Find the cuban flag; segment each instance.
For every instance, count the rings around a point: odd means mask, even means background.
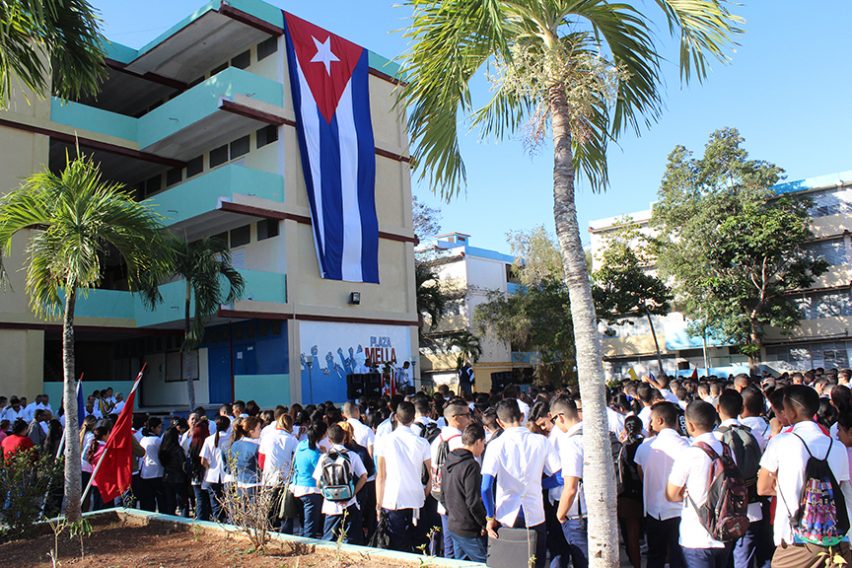
[[[323,278],[356,282],[378,283],[378,224],[375,206],[375,147],[371,120],[368,81],[369,64],[367,50],[308,22],[285,12],[285,27],[289,74],[303,169],[310,204],[314,237],[321,274]]]

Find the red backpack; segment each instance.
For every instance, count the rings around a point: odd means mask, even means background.
[[[749,521],[747,516],[748,500],[748,490],[741,474],[733,460],[728,446],[722,444],[723,450],[721,457],[707,443],[699,442],[694,445],[703,451],[712,461],[709,472],[707,497],[704,504],[699,507],[687,494],[687,499],[697,514],[702,525],[713,539],[724,542],[731,542],[743,536],[749,527]]]

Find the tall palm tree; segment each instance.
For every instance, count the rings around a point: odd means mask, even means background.
[[[409,106],[409,126],[415,162],[435,190],[448,200],[462,189],[466,177],[457,136],[459,112],[469,117],[473,126],[498,139],[511,135],[527,124],[530,142],[542,142],[549,129],[553,145],[553,177],[554,219],[570,298],[585,426],[584,443],[589,465],[583,483],[589,510],[589,553],[591,566],[618,567],[614,476],[605,416],[605,387],[594,305],[577,218],[574,190],[576,172],[584,174],[594,191],[605,189],[607,181],[606,143],[628,129],[638,132],[661,113],[661,58],[654,43],[650,15],[642,12],[647,3],[600,0],[406,0],[414,15],[405,34],[412,47],[403,62],[408,81],[401,101]],[[725,51],[741,20],[729,12],[724,0],[654,0],[671,33],[679,35],[681,79],[704,79],[710,59],[725,59]],[[482,68],[489,67],[493,96],[483,108],[474,110],[469,86],[473,78]]]
[[[184,341],[181,351],[185,353],[197,348],[203,340],[206,320],[218,311],[220,304],[233,302],[241,297],[244,291],[244,280],[238,271],[232,266],[230,251],[226,243],[216,238],[206,238],[193,242],[177,240],[173,244],[175,259],[175,274],[185,280]],[[187,391],[190,411],[195,408],[195,393],[193,379],[187,379]],[[193,302],[195,310],[191,316]],[[227,295],[223,292],[227,285]]]
[[[74,322],[76,302],[101,281],[102,260],[107,252],[117,252],[126,264],[129,289],[140,292],[147,305],[152,307],[160,299],[156,286],[158,276],[167,274],[171,258],[162,235],[159,217],[147,206],[136,201],[120,184],[104,181],[97,165],[89,158],[79,156],[68,160],[65,169],[59,175],[48,171],[33,174],[17,189],[0,198],[0,250],[7,258],[0,257],[0,268],[4,279],[14,236],[29,237],[26,261],[26,287],[33,312],[43,318],[62,317],[63,377],[63,405],[65,412],[65,478],[66,518],[72,523],[80,519],[81,483],[79,429],[77,411],[74,346]]]
[[[100,83],[105,76],[103,38],[99,30],[99,18],[88,0],[8,0],[0,3],[0,108],[7,107],[12,96],[13,79],[17,79],[39,97],[43,96],[52,82],[52,92],[65,100],[96,94]]]

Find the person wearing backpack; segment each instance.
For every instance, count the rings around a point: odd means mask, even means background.
[[[757,493],[757,475],[762,452],[761,448],[765,446],[761,434],[741,424],[738,418],[743,409],[743,396],[735,389],[726,389],[720,394],[716,407],[721,423],[713,435],[731,450],[747,488],[749,501],[747,513],[750,524],[746,533],[734,542],[732,549],[732,568],[751,568],[757,560],[757,568],[768,568],[770,557],[758,557],[757,553],[759,538],[763,531],[763,519],[762,504]]]
[[[449,452],[442,467],[440,501],[446,512],[444,516],[447,520],[447,533],[453,542],[453,559],[486,562],[487,542],[485,535],[485,508],[480,495],[481,477],[480,467],[476,460],[481,456],[485,448],[485,432],[480,424],[469,424],[458,438],[458,446]]]
[[[628,557],[633,568],[641,568],[641,552],[640,545],[643,514],[643,484],[638,465],[635,461],[636,452],[643,442],[644,438],[642,434],[642,421],[636,416],[628,416],[623,424],[625,433],[623,445],[619,453],[616,474],[619,480],[618,486],[622,488],[617,501],[617,514],[622,530],[622,536]]]
[[[454,541],[449,534],[447,512],[441,502],[442,498],[442,484],[443,466],[450,452],[462,447],[462,431],[471,421],[470,409],[463,399],[458,398],[453,400],[444,407],[443,415],[448,425],[441,430],[432,442],[430,447],[432,479],[432,485],[431,496],[438,501],[437,512],[440,516],[441,530],[443,537],[443,557],[448,558],[455,558],[454,549]]]
[[[852,561],[847,534],[849,527],[847,505],[839,485],[850,479],[849,465],[846,448],[827,434],[812,420],[819,406],[819,395],[812,389],[803,385],[791,385],[785,389],[781,412],[791,426],[771,440],[761,460],[757,486],[759,495],[778,495],[773,527],[775,551],[772,561],[773,568],[821,568],[825,566],[835,566],[834,557],[839,556],[847,565]]]
[[[343,543],[356,544],[363,544],[362,514],[359,508],[356,495],[363,487],[367,479],[367,470],[357,453],[348,451],[344,446],[346,434],[339,424],[333,424],[328,430],[328,437],[332,445],[329,451],[320,457],[313,475],[320,489],[323,499],[322,512],[325,516],[323,540],[335,541],[342,537]]]
[[[731,548],[730,543],[744,534],[748,527],[747,510],[747,491],[733,459],[731,451],[714,436],[713,429],[717,419],[717,413],[711,404],[701,400],[695,400],[688,405],[685,416],[687,431],[692,439],[692,445],[681,453],[675,460],[667,485],[666,496],[671,502],[683,502],[679,541],[687,568],[727,568]]]

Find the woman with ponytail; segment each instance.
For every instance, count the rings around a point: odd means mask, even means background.
[[[249,416],[234,423],[233,441],[227,455],[227,465],[241,494],[251,498],[261,482],[259,462],[259,440],[262,424],[259,418],[255,416]]]
[[[223,415],[218,415],[215,420],[216,429],[214,434],[206,438],[200,451],[200,462],[206,470],[203,479],[207,486],[212,517],[217,521],[224,522],[227,516],[222,503],[222,499],[224,488],[224,483],[229,480],[225,467],[225,457],[230,447],[230,439],[227,433],[231,425],[229,418]]]
[[[81,453],[81,475],[82,491],[87,486],[91,477],[93,469],[91,465],[86,459],[87,450],[94,437],[93,431],[97,422],[94,416],[90,415],[85,417],[81,425],[79,434]],[[82,505],[82,511],[87,512],[91,510],[90,505],[90,500],[87,499]]]

